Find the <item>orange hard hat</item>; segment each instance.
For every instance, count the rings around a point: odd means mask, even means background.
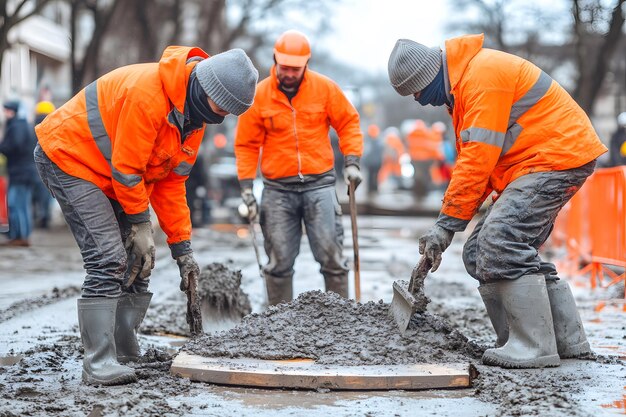
[[[274,46],[274,55],[277,63],[284,66],[297,67],[305,67],[311,56],[311,51],[309,42],[306,36],[301,32],[294,30],[289,30],[280,35]]]

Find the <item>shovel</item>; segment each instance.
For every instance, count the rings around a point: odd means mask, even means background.
[[[194,336],[201,335],[203,332],[201,308],[201,303],[197,295],[197,283],[198,277],[194,274],[189,277],[188,287],[186,291],[187,299],[187,307],[186,320],[189,326],[191,335]]]
[[[249,229],[256,258],[260,277],[263,283],[265,290],[264,292],[265,296],[265,305],[269,305],[267,289],[263,272],[263,269],[258,246],[256,235],[255,225],[253,221],[249,221]]]
[[[423,284],[428,272],[431,268],[431,264],[423,255],[419,262],[413,270],[409,282],[403,281],[393,281],[393,298],[390,306],[389,313],[395,321],[402,335],[404,335],[409,325],[412,316],[417,312],[424,312],[430,300],[424,295],[423,288]]]
[[[360,290],[360,270],[359,249],[358,242],[357,221],[356,219],[357,213],[355,193],[356,185],[354,181],[350,181],[348,193],[349,197],[349,208],[350,212],[352,233],[354,256],[354,269],[355,298],[357,302],[360,302],[361,297]]]

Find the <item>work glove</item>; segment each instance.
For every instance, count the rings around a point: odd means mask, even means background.
[[[247,208],[247,215],[245,215],[248,219],[251,224],[256,218],[258,214],[258,206],[251,187],[247,187],[242,189],[241,194],[242,199]]]
[[[130,287],[136,278],[144,279],[148,277],[155,265],[155,245],[153,235],[152,227],[150,222],[139,223],[131,224],[131,229],[129,235],[126,239],[125,243],[125,247],[128,257],[128,265],[126,281],[124,287]]]
[[[419,253],[425,256],[431,266],[432,264],[431,271],[434,272],[438,269],[442,259],[442,254],[449,246],[455,233],[435,224],[428,232],[419,239]]]
[[[180,290],[184,292],[188,290],[190,280],[196,280],[196,285],[200,271],[200,269],[191,252],[187,254],[175,258],[179,268],[181,280],[180,285]]]
[[[345,181],[348,186],[350,182],[355,182],[355,190],[362,181],[363,178],[360,169],[355,165],[350,165],[344,168],[344,177]]]

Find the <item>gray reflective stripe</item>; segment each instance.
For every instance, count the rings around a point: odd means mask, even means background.
[[[516,102],[512,106],[510,114],[508,128],[502,148],[501,156],[505,155],[510,150],[521,133],[523,128],[515,122],[523,115],[542,99],[549,89],[552,83],[552,78],[542,71],[538,79],[532,87]]]
[[[188,162],[183,161],[176,167],[175,167],[173,171],[177,174],[182,176],[186,176],[189,175],[192,169],[193,165],[188,163]]]
[[[133,187],[141,182],[142,178],[140,175],[134,174],[126,174],[122,173],[113,167],[112,168],[112,175],[115,180],[124,185],[128,187]]]
[[[85,88],[86,104],[88,123],[92,136],[99,150],[108,163],[111,168],[113,178],[120,183],[128,187],[132,187],[141,182],[142,177],[135,174],[124,174],[120,172],[112,165],[111,161],[112,153],[111,140],[107,133],[103,123],[98,104],[97,81],[94,81]]]
[[[111,158],[112,154],[111,141],[103,124],[98,104],[97,81],[94,81],[85,88],[86,103],[88,122],[89,128],[98,148],[103,156],[109,163],[111,166]]]
[[[510,126],[516,122],[519,118],[538,102],[546,93],[551,86],[552,78],[542,71],[537,81],[518,101],[514,103],[511,109],[508,126]]]
[[[505,133],[497,132],[489,129],[473,127],[460,132],[462,133],[460,135],[463,142],[479,142],[501,147],[504,141]]]

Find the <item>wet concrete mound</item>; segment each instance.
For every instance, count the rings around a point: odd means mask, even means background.
[[[337,365],[395,365],[399,364],[468,362],[472,358],[477,358],[481,354],[468,339],[443,319],[427,312],[416,314],[412,319],[408,330],[404,336],[400,334],[395,323],[388,315],[389,305],[382,302],[359,303],[345,299],[336,294],[312,291],[300,295],[295,301],[268,308],[264,313],[247,315],[240,324],[228,331],[213,335],[204,335],[188,342],[183,349],[191,353],[209,357],[226,357],[230,358],[245,357],[272,360],[301,358],[314,359],[320,364]]]
[[[241,283],[242,275],[240,270],[233,270],[221,263],[211,263],[202,270],[199,278],[198,287],[198,295],[201,300],[216,309],[218,314],[233,315],[243,317],[251,313],[251,305],[248,296],[241,288]]]

